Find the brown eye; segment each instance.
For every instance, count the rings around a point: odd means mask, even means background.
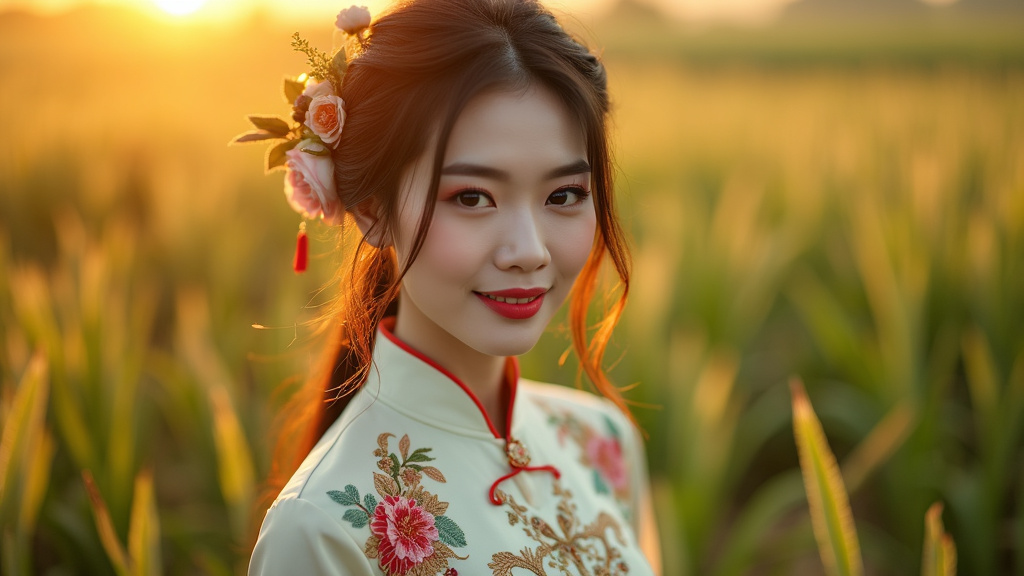
[[[456,203],[464,207],[477,208],[493,206],[493,202],[487,194],[479,190],[467,190],[461,192],[454,197]]]
[[[554,191],[548,198],[547,203],[551,205],[564,206],[571,206],[580,203],[589,196],[589,192],[580,187],[572,186],[567,186]]]

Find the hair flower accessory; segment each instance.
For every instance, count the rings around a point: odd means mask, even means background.
[[[284,97],[292,107],[291,122],[276,116],[249,115],[248,119],[255,129],[236,136],[230,144],[266,141],[274,141],[265,154],[265,172],[282,169],[286,172],[284,190],[287,203],[305,219],[321,219],[329,224],[340,224],[345,213],[334,183],[332,151],[338,146],[346,118],[345,103],[339,95],[348,64],[345,46],[330,55],[310,46],[308,42],[295,33],[291,43],[293,49],[307,56],[309,71],[296,77],[284,79]],[[350,36],[348,47],[352,53],[360,51],[366,42],[365,33],[371,22],[369,10],[362,6],[353,6],[340,12],[335,25]],[[298,273],[305,270],[307,241],[302,223],[298,237],[294,268]]]
[[[356,37],[361,38],[363,30],[369,27],[371,22],[371,15],[367,7],[354,5],[339,12],[336,21],[336,28]]]
[[[340,137],[345,118],[344,102],[340,97],[331,94],[314,97],[309,104],[304,123],[321,141],[327,144],[335,144]]]

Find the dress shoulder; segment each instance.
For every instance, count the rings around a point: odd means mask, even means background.
[[[618,431],[631,431],[634,427],[631,420],[625,415],[610,401],[603,397],[584,390],[555,384],[544,383],[520,378],[519,385],[520,393],[546,412],[556,412],[599,424],[607,422]]]
[[[361,576],[376,573],[364,554],[361,546],[333,519],[318,506],[301,498],[291,497],[277,500],[265,517],[248,569],[249,576],[262,576],[296,574],[316,576],[322,575]]]

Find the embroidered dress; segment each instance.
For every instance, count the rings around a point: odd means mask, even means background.
[[[636,515],[647,486],[643,449],[633,425],[605,400],[577,390],[520,379],[514,359],[510,360],[510,411],[507,431],[497,431],[473,394],[454,377],[392,336],[388,319],[380,328],[368,381],[317,444],[267,512],[249,567],[249,574],[465,576],[594,576],[651,575],[651,570],[636,541]]]

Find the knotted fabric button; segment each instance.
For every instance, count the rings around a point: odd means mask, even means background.
[[[530,454],[523,444],[519,440],[510,438],[506,444],[506,452],[510,465],[514,468],[523,468],[529,465],[531,460]]]

